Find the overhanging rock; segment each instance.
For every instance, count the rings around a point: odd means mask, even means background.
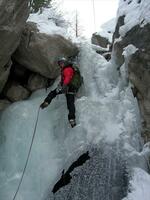
[[[20,41],[21,35],[23,29],[29,13],[28,0],[24,1],[12,0],[1,0],[0,3],[0,48],[1,46],[0,55],[0,92],[1,92],[6,82],[9,75],[10,66],[6,67],[9,65],[11,56],[16,49]]]
[[[77,55],[78,51],[78,48],[70,41],[64,38],[63,36],[59,35],[49,35],[42,33],[39,32],[37,28],[35,23],[32,22],[28,22],[22,36],[22,39],[20,45],[15,53],[13,57],[16,61],[25,67],[46,77],[49,78],[53,79],[57,77],[59,73],[59,69],[56,61],[57,61],[58,57],[63,56],[69,57],[75,55]]]

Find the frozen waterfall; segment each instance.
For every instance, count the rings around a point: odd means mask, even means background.
[[[141,148],[140,129],[140,118],[137,101],[133,96],[131,89],[126,76],[126,68],[124,64],[119,71],[116,66],[113,57],[109,63],[93,50],[91,44],[85,42],[81,44],[81,52],[79,57],[81,72],[84,77],[84,84],[76,100],[76,106],[77,126],[72,129],[69,125],[67,119],[67,109],[65,96],[61,95],[51,102],[48,108],[40,111],[40,113],[37,130],[30,158],[24,178],[18,194],[15,200],[43,200],[47,199],[52,200],[54,196],[51,192],[52,188],[59,179],[61,175],[62,170],[68,168],[72,162],[76,160],[83,152],[89,150],[91,159],[85,163],[82,167],[77,168],[73,174],[76,174],[71,183],[58,191],[55,195],[56,199],[89,200],[118,200],[122,198],[126,195],[127,183],[126,177],[124,173],[129,167],[129,171],[133,167],[141,167],[144,171],[146,168],[146,163],[140,152]],[[38,107],[47,94],[44,90],[39,90],[33,94],[29,100],[15,103],[2,113],[0,115],[0,200],[12,200],[20,179],[26,160],[34,128]],[[50,90],[57,85],[57,80],[56,82]],[[115,194],[113,198],[110,194],[110,192]]]

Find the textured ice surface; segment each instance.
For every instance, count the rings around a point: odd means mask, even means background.
[[[120,141],[110,146],[105,143],[101,142],[97,147],[91,148],[89,146],[89,151],[90,159],[86,163],[79,167],[74,170],[71,174],[72,178],[71,183],[58,191],[54,194],[51,193],[47,199],[52,200],[90,200],[98,200],[102,199],[107,200],[119,200],[123,198],[127,194],[128,178],[126,167],[126,157],[123,157],[123,153],[121,143]]]
[[[36,134],[30,158],[24,178],[16,200],[42,200],[48,197],[54,185],[60,178],[62,169],[66,169],[90,146],[100,146],[100,153],[98,150],[95,156],[100,156],[95,158],[93,153],[93,164],[96,163],[92,168],[96,166],[95,171],[99,172],[98,179],[94,179],[94,175],[86,178],[91,182],[87,185],[91,188],[88,191],[95,190],[91,193],[93,200],[95,200],[101,191],[101,184],[106,184],[107,177],[110,178],[118,171],[124,177],[124,168],[122,168],[122,162],[113,164],[112,155],[117,163],[118,158],[122,161],[119,151],[110,153],[111,146],[118,141],[123,141],[122,147],[125,157],[134,152],[140,152],[140,140],[139,136],[140,128],[140,117],[136,99],[133,96],[130,87],[126,78],[126,70],[123,64],[120,73],[117,69],[112,60],[108,62],[93,50],[91,45],[86,42],[81,45],[81,54],[79,58],[81,71],[84,77],[84,85],[79,93],[79,96],[76,100],[76,106],[77,126],[71,129],[67,121],[67,110],[65,97],[62,95],[56,98],[47,109],[41,110]],[[32,95],[30,99],[26,101],[15,103],[6,110],[5,112],[1,113],[0,128],[0,182],[0,199],[5,200],[11,200],[17,188],[27,156],[34,128],[38,108],[40,104],[47,95],[44,90],[40,90]],[[74,199],[81,199],[81,194],[77,195],[77,193],[82,187],[85,198],[87,197],[86,191],[88,187],[84,188],[81,184],[86,185],[86,181],[83,179],[84,182],[76,185]],[[83,172],[79,170],[78,180],[80,181],[80,174],[88,176],[90,173],[88,166]],[[116,180],[114,176],[110,183],[115,185]],[[73,183],[67,187],[74,188]],[[118,191],[125,190],[119,186]],[[100,145],[103,140],[103,146]],[[101,172],[98,171],[99,166]],[[132,161],[129,165],[132,166]],[[135,163],[135,166],[139,165]]]

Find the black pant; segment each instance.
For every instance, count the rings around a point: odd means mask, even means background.
[[[67,103],[67,107],[69,111],[68,117],[69,121],[71,119],[75,119],[75,93],[67,93],[66,96]],[[56,90],[56,89],[52,91],[48,94],[48,95],[45,100],[45,102],[48,102],[50,104],[53,98],[54,98],[58,95],[63,93],[61,92],[57,93]]]
[[[66,94],[67,105],[68,111],[69,109],[68,119],[70,120],[71,119],[75,119],[75,94]]]

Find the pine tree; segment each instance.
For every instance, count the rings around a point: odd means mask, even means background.
[[[37,12],[41,9],[39,8],[46,7],[50,4],[50,3],[52,0],[30,0],[31,12]]]

